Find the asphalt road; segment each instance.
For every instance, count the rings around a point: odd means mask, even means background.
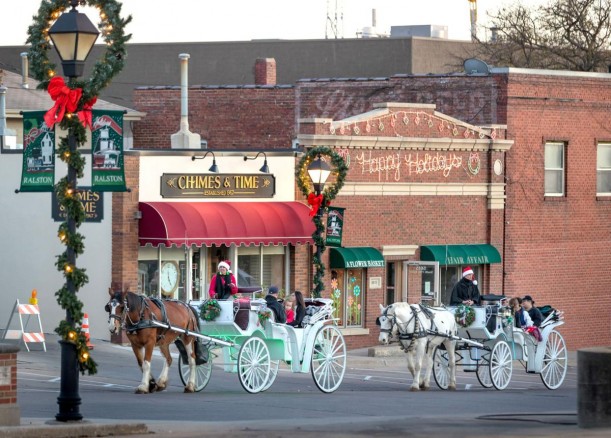
[[[219,365],[214,366],[210,383],[201,393],[185,394],[177,370],[176,360],[170,375],[170,385],[166,391],[145,395],[133,394],[140,380],[140,371],[130,348],[113,345],[105,341],[94,340],[93,358],[98,364],[98,375],[80,377],[81,412],[85,421],[102,424],[117,423],[145,423],[151,431],[161,435],[186,437],[205,436],[268,436],[264,432],[273,432],[274,436],[366,435],[375,436],[419,435],[446,436],[463,429],[471,435],[515,436],[525,433],[532,436],[604,436],[600,430],[581,431],[576,425],[576,368],[571,363],[563,386],[555,391],[546,389],[538,375],[527,374],[518,362],[514,362],[514,373],[509,387],[503,391],[481,388],[474,374],[461,371],[457,372],[458,392],[442,391],[432,383],[431,390],[424,392],[409,392],[411,379],[402,357],[385,359],[365,357],[363,351],[349,352],[348,367],[342,386],[333,394],[324,394],[318,390],[309,374],[292,374],[284,364],[273,386],[265,393],[249,394],[243,390],[236,374],[225,373]],[[23,424],[40,425],[56,416],[60,379],[60,356],[58,343],[52,339],[47,342],[48,352],[21,350],[18,356],[18,398]],[[156,376],[161,370],[161,357],[155,356],[153,360],[153,371]]]

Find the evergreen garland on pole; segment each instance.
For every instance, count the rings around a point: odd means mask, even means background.
[[[324,210],[329,206],[331,201],[335,198],[344,184],[348,169],[346,163],[343,158],[332,149],[325,146],[317,146],[308,150],[301,159],[296,170],[296,180],[299,188],[303,195],[307,198],[313,193],[312,183],[308,173],[308,168],[312,161],[319,156],[329,158],[332,165],[332,171],[331,176],[335,176],[335,183],[326,183],[324,189],[321,194],[323,198],[316,215],[312,217],[315,227],[315,231],[312,235],[316,248],[321,248],[320,258],[316,252],[313,258],[313,262],[315,269],[313,296],[318,299],[323,288],[323,280],[325,268],[322,262],[322,254],[325,249],[323,234],[325,227],[323,221]]]
[[[72,80],[66,85],[72,89],[82,88],[82,95],[77,106],[77,112],[82,110],[86,104],[92,105],[99,93],[123,68],[126,55],[125,43],[132,37],[124,34],[124,28],[131,20],[131,15],[124,19],[120,18],[121,4],[115,0],[80,0],[80,4],[94,7],[99,11],[100,19],[98,28],[106,46],[104,54],[94,65],[90,78],[82,80]],[[62,243],[66,245],[66,250],[58,256],[55,264],[58,270],[64,274],[67,283],[55,293],[58,304],[72,316],[72,324],[63,319],[55,330],[65,341],[73,342],[76,346],[81,373],[96,374],[98,365],[90,356],[85,335],[81,330],[83,315],[82,309],[83,305],[76,294],[70,293],[67,284],[71,281],[76,292],[89,281],[84,269],[79,268],[69,263],[69,254],[79,255],[84,252],[84,236],[75,230],[70,230],[67,221],[59,226],[58,237]],[[71,4],[70,0],[43,0],[32,24],[28,29],[28,38],[26,42],[31,44],[28,56],[32,74],[40,83],[38,88],[47,89],[51,79],[57,76],[56,67],[49,59],[48,52],[52,45],[48,33],[50,27]],[[59,123],[60,128],[73,133],[77,144],[72,152],[67,137],[61,138],[56,151],[58,157],[67,164],[69,171],[75,171],[77,178],[82,178],[85,160],[78,148],[85,144],[87,137],[86,130],[75,113],[67,113]],[[64,177],[55,186],[58,202],[78,228],[85,219],[85,213],[78,196],[78,188],[71,186],[68,177]]]

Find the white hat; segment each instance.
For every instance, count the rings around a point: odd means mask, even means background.
[[[221,267],[225,267],[228,270],[230,270],[230,267],[228,263],[224,261],[221,261],[218,265],[218,267],[219,271]]]

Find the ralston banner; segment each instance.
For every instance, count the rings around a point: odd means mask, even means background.
[[[344,214],[345,208],[333,207],[328,207],[327,219],[326,240],[326,246],[341,247],[342,243],[342,234],[343,230]]]
[[[92,190],[100,192],[104,191],[117,192],[126,191],[124,168],[123,139],[123,119],[124,111],[92,110]]]
[[[25,192],[44,192],[53,191],[54,187],[55,153],[55,132],[54,128],[50,128],[45,124],[44,119],[45,111],[23,111],[23,140],[24,146],[21,184],[20,191]]]

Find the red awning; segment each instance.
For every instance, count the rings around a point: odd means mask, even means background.
[[[276,245],[312,243],[312,234],[315,228],[309,213],[309,207],[299,202],[140,202],[139,206],[142,216],[139,222],[139,241],[141,246],[149,244],[156,246],[188,245],[205,246],[225,244],[246,245]]]

